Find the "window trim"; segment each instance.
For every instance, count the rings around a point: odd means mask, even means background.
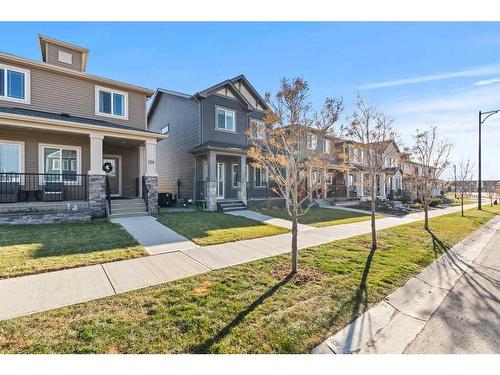
[[[76,174],[81,175],[82,160],[81,156],[82,148],[79,146],[50,144],[38,143],[38,158],[39,174],[45,174],[45,169],[44,148],[57,148],[62,151],[63,149],[70,150],[76,150],[77,154],[77,170]],[[75,186],[75,181],[66,181],[62,181],[64,184],[69,183]],[[79,176],[76,180],[78,185],[81,185],[81,179]],[[43,182],[43,176],[40,176],[42,180]],[[60,174],[62,175],[62,171]]]
[[[18,103],[31,104],[31,71],[26,69],[20,68],[13,66],[7,65],[0,63],[0,69],[4,70],[4,96],[0,95],[0,100],[14,102]],[[24,84],[25,98],[23,99],[13,98],[8,96],[8,81],[7,77],[8,73],[6,72],[9,70],[24,74]]]
[[[257,168],[253,168],[254,172],[254,184],[253,184],[255,188],[266,188],[267,186],[268,179],[267,172],[264,168],[259,168],[255,167]],[[257,170],[260,170],[260,184],[258,187],[256,183],[257,182],[256,175]]]
[[[69,65],[73,65],[73,54],[60,49],[56,52],[58,52],[58,62],[61,63]]]
[[[118,119],[127,120],[129,119],[129,112],[128,114],[129,106],[129,101],[128,92],[121,91],[101,86],[95,85],[95,115],[98,116]],[[111,114],[100,112],[99,107],[99,91],[107,92],[111,94]],[[113,94],[118,94],[124,96],[124,116],[114,115],[113,112],[114,102],[113,98]]]
[[[252,122],[256,122],[257,124],[257,128],[258,130],[260,124],[261,125],[264,127],[265,130],[265,125],[264,121],[252,118],[250,118],[250,128]],[[259,140],[263,140],[265,137],[265,131],[262,133],[264,133],[261,137],[257,136],[254,137],[253,132],[252,130],[251,138],[254,139]],[[255,133],[258,134],[258,132]]]
[[[228,133],[235,134],[237,133],[236,129],[237,125],[236,126],[237,116],[237,111],[233,109],[228,108],[216,105],[215,108],[215,127],[214,127],[216,131],[224,132]],[[231,112],[235,115],[233,115],[234,123],[234,130],[229,130],[226,128],[219,128],[218,125],[218,113],[217,113],[219,109],[224,111],[227,112]],[[226,115],[225,117],[225,127],[226,125]]]
[[[316,150],[317,148],[317,136],[318,135],[309,133],[308,135],[307,133],[306,146],[309,151],[310,150]],[[309,137],[311,137],[311,147],[309,147]],[[313,141],[312,143],[312,139],[314,139],[314,147],[312,147]]]
[[[19,169],[20,172],[17,173],[24,173],[25,167],[25,142],[23,141],[17,141],[0,139],[0,144],[12,144],[19,145],[20,147],[20,152]]]

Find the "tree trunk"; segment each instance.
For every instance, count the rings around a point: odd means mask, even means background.
[[[297,273],[298,269],[298,249],[297,245],[298,229],[298,220],[297,215],[295,212],[292,217],[292,257],[291,272],[293,273]]]
[[[463,218],[464,214],[464,198],[462,194],[461,199],[461,215]]]
[[[424,198],[424,228],[425,230],[429,230],[429,225],[428,208],[428,202],[426,198]]]
[[[372,179],[371,188],[371,224],[372,244],[371,249],[376,251],[377,247],[377,239],[376,226],[375,219],[376,201],[375,180],[374,176]]]

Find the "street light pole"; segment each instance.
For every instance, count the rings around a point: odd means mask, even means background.
[[[481,210],[482,206],[481,207],[482,191],[482,187],[481,164],[481,127],[487,119],[491,116],[500,112],[500,110],[492,110],[494,111],[489,111],[485,112],[479,111],[479,123],[478,121],[479,127],[479,142],[478,153],[479,151],[478,160],[478,169],[479,167],[478,174],[478,209]],[[481,116],[486,115],[484,119]]]

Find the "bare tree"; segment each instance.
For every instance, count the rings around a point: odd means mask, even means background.
[[[493,207],[493,200],[495,196],[496,192],[496,188],[497,188],[495,183],[491,182],[492,183],[487,184],[486,189],[486,193],[488,197],[490,200],[490,206]]]
[[[459,164],[458,176],[459,186],[459,195],[461,202],[461,215],[464,216],[464,198],[467,193],[472,182],[473,176],[473,170],[474,166],[469,157],[469,158],[461,160]]]
[[[372,250],[377,249],[377,239],[375,218],[376,210],[376,202],[380,187],[385,184],[385,180],[382,178],[385,166],[385,159],[392,157],[388,153],[390,143],[396,139],[397,135],[392,126],[393,121],[377,110],[376,107],[358,94],[355,104],[355,111],[349,119],[348,123],[342,126],[342,133],[350,140],[352,149],[349,152],[349,165],[363,173],[367,178],[363,182],[370,194],[371,204],[371,216]]]
[[[314,203],[313,195],[321,190],[321,183],[311,178],[312,172],[324,170],[326,161],[308,150],[307,142],[317,144],[321,137],[334,135],[334,127],[342,110],[342,99],[328,98],[320,111],[314,113],[308,99],[309,87],[308,82],[300,78],[288,79],[283,78],[280,89],[273,97],[270,93],[266,93],[266,99],[271,110],[267,111],[264,118],[264,127],[260,129],[249,129],[248,135],[253,144],[248,153],[252,161],[251,166],[264,169],[274,185],[273,191],[285,199],[287,209],[292,222],[292,241],[291,246],[292,258],[291,271],[295,274],[298,270],[298,249],[297,245],[298,231],[298,218],[306,214]],[[250,137],[251,134],[262,133],[257,137]]]
[[[432,127],[428,130],[424,131],[417,130],[414,136],[415,144],[412,150],[413,159],[420,164],[422,169],[417,178],[417,184],[420,194],[424,211],[424,227],[427,231],[429,228],[428,214],[429,204],[441,175],[449,165],[449,157],[452,146],[447,139],[440,139],[438,134],[437,127]]]

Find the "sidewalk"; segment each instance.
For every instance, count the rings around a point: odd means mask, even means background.
[[[461,281],[473,266],[475,260],[494,240],[494,236],[500,237],[500,217],[496,217],[483,227],[456,245],[410,280],[401,288],[367,311],[342,330],[329,338],[312,351],[316,354],[365,354],[369,353],[390,354],[401,354],[409,347],[411,352],[416,353],[426,351],[433,343],[434,353],[439,352],[438,347],[445,352],[450,352],[459,344],[446,342],[443,332],[449,330],[447,323],[433,321],[431,328],[426,328],[436,312],[442,305],[457,284],[460,289],[459,294],[463,294],[466,287]],[[481,313],[482,317],[477,319],[477,312],[482,301],[478,299],[477,286],[468,310],[475,310],[475,320],[485,321],[484,317],[485,311]],[[456,331],[466,322],[461,305],[454,316],[457,321]],[[461,336],[470,340],[470,336],[476,333],[479,327],[475,327]],[[478,342],[494,342],[498,336],[488,340],[476,334]],[[498,319],[497,312],[491,313],[490,305],[491,325]],[[484,300],[491,299],[491,293],[486,293]],[[418,340],[416,344],[412,344],[418,334]],[[494,336],[499,332],[488,332]],[[447,311],[448,315],[453,315],[452,311]],[[420,332],[426,332],[422,337]],[[448,350],[443,346],[448,344]]]
[[[150,286],[187,277],[217,269],[244,263],[289,252],[290,248],[291,233],[210,246],[185,248],[161,254],[140,258],[46,273],[9,279],[0,280],[0,320],[16,317],[100,298],[107,296]],[[363,234],[370,233],[370,221],[360,222],[313,229],[300,232],[298,243],[300,249],[322,244]],[[391,217],[377,219],[377,229],[380,230],[424,219],[422,212],[401,218]],[[429,212],[430,218],[460,211],[460,207],[452,207],[442,210]],[[465,207],[472,208],[476,206],[472,204]]]
[[[227,214],[235,216],[240,216],[255,220],[261,222],[281,227],[292,230],[292,221],[273,217],[249,210],[240,210],[236,211],[225,212]],[[298,224],[298,230],[299,232],[307,230],[314,229],[314,227],[302,224]]]

